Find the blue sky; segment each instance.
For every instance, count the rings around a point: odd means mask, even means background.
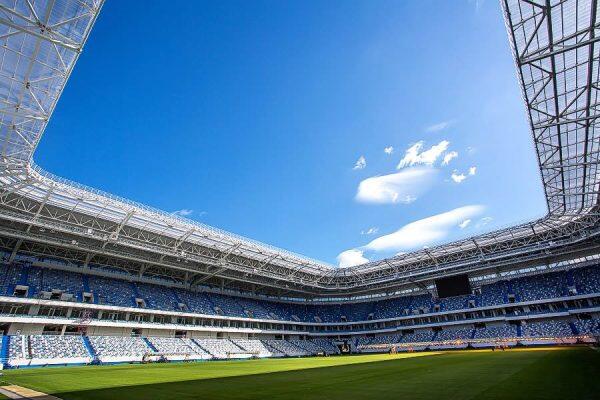
[[[195,2],[171,1],[168,7],[159,2],[107,1],[35,155],[36,163],[53,173],[171,212],[180,211],[190,218],[336,265],[347,265],[441,243],[531,219],[546,212],[534,151],[498,1],[414,1],[259,1]]]

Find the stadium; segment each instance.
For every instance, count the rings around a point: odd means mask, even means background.
[[[399,398],[598,398],[600,365],[600,283],[600,131],[599,127],[600,53],[597,0],[501,0],[501,6],[529,124],[547,207],[545,217],[518,225],[345,268],[339,268],[55,176],[33,163],[36,148],[78,59],[103,6],[103,0],[1,0],[0,5],[0,145],[0,327],[3,332],[0,351],[3,373],[0,397],[84,399],[136,398]]]

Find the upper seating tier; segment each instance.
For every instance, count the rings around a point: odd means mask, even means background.
[[[292,302],[281,302],[202,291],[195,291],[144,282],[135,282],[126,280],[32,266],[21,262],[9,264],[0,264],[0,293],[9,296],[26,296],[32,298],[48,298],[49,294],[63,294],[68,296],[56,298],[63,300],[84,301],[84,293],[92,294],[91,301],[97,304],[154,309],[169,311],[187,311],[201,314],[288,321],[323,322],[330,323],[384,319],[460,310],[472,308],[548,299],[584,294],[600,293],[600,266],[590,266],[576,269],[528,276],[482,285],[474,290],[472,294],[441,299],[434,299],[431,294],[421,294],[391,298],[375,301],[365,301],[352,303],[320,304]],[[15,291],[17,287],[27,287],[26,293]],[[530,308],[529,313],[540,313],[539,308]],[[85,300],[90,301],[89,294]]]

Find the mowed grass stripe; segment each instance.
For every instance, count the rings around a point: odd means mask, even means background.
[[[402,358],[398,356],[379,355],[348,357],[253,361],[113,367],[94,367],[8,371],[6,378],[10,382],[56,395],[66,400],[89,399],[269,399],[425,399],[435,398],[452,399],[596,399],[600,390],[600,354],[587,348],[577,348],[557,351],[449,352],[431,357]],[[130,386],[118,387],[124,383]]]
[[[506,393],[513,393],[514,398],[534,400],[539,399],[600,399],[600,351],[582,348],[577,351],[548,352],[541,358],[532,363],[525,366],[519,373],[515,373],[503,381],[489,388],[477,398],[481,399],[499,399]]]
[[[384,354],[363,355],[347,357],[324,357],[221,361],[157,364],[124,364],[109,366],[100,366],[35,368],[5,371],[5,380],[19,385],[38,389],[48,393],[54,393],[68,389],[95,389],[147,384],[176,382],[190,380],[199,380],[280,372],[287,371],[329,367],[438,355],[441,352],[424,352],[392,355]]]

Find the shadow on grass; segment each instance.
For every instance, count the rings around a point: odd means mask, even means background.
[[[456,399],[521,399],[595,399],[600,388],[600,354],[583,349],[574,351],[526,353],[520,352],[469,354],[447,354],[442,357],[426,357],[380,361],[338,366],[331,366],[281,372],[273,372],[239,376],[178,381],[166,383],[142,384],[102,389],[60,392],[53,394],[65,400],[166,399],[329,399],[335,400],[370,399],[429,399],[433,398]]]

